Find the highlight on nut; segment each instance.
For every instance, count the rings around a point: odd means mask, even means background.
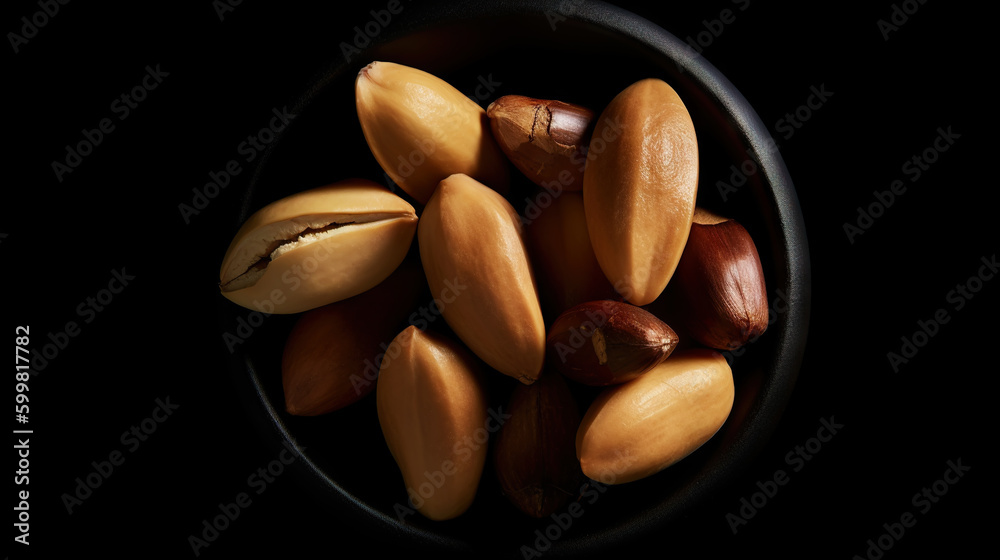
[[[660,77],[642,77],[593,109],[568,100],[542,99],[527,91],[499,95],[485,110],[439,76],[394,62],[375,61],[361,69],[354,83],[355,111],[372,158],[404,191],[398,195],[367,178],[339,179],[271,201],[253,214],[234,235],[220,267],[219,286],[223,297],[243,307],[281,314],[301,314],[285,341],[280,372],[287,415],[310,417],[341,414],[343,407],[374,406],[386,447],[399,469],[399,479],[366,481],[396,487],[400,501],[432,521],[461,517],[483,491],[501,492],[520,513],[541,519],[578,498],[581,481],[614,471],[616,485],[652,477],[694,453],[726,425],[736,396],[735,373],[717,350],[733,350],[763,335],[768,323],[765,277],[751,232],[734,219],[696,207],[701,160],[695,127],[680,95]],[[524,220],[524,202],[546,197],[551,201]],[[426,472],[440,473],[440,485],[425,489]],[[443,321],[427,321],[426,301]],[[482,485],[483,472],[492,472],[498,484]],[[508,403],[497,414],[488,403]],[[494,469],[483,470],[489,455]]]

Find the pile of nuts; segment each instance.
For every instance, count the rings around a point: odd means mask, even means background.
[[[490,449],[502,492],[525,514],[544,518],[577,497],[582,477],[621,484],[651,476],[694,452],[722,427],[734,403],[734,383],[730,367],[718,350],[734,350],[763,333],[769,323],[764,276],[754,242],[741,224],[696,207],[699,157],[694,125],[684,103],[670,85],[659,79],[642,79],[623,90],[599,113],[571,103],[520,96],[501,96],[485,110],[446,82],[419,69],[375,61],[360,71],[355,83],[358,119],[374,158],[414,203],[371,181],[355,177],[277,200],[252,215],[237,233],[224,257],[219,279],[223,296],[244,307],[278,313],[302,313],[283,350],[282,377],[287,413],[302,416],[324,415],[354,403],[375,389],[378,416],[387,445],[400,470],[410,504],[431,520],[452,519],[466,511],[475,498]],[[489,446],[462,445],[491,421],[485,375],[513,377],[505,419]],[[522,174],[553,202],[527,220],[507,200],[513,172]],[[449,329],[440,329],[412,312],[428,288]],[[592,402],[579,402],[570,384],[595,387]],[[404,262],[416,236],[420,264]],[[429,486],[424,473],[440,473],[442,479]]]

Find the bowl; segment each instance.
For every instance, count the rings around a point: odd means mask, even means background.
[[[289,469],[322,511],[400,546],[415,546],[479,556],[520,557],[524,545],[552,558],[602,550],[666,529],[674,522],[720,491],[749,465],[772,434],[790,398],[805,347],[810,301],[809,259],[802,217],[791,179],[765,125],[733,85],[692,48],[663,29],[627,11],[603,3],[552,1],[461,2],[435,7],[409,5],[364,49],[330,52],[330,58],[290,111],[296,115],[260,160],[243,195],[240,223],[261,206],[295,192],[353,176],[390,184],[367,147],[354,108],[354,80],[358,70],[375,59],[398,62],[436,74],[484,105],[506,93],[570,101],[600,110],[623,88],[642,78],[661,77],[676,90],[689,109],[697,131],[701,161],[699,203],[741,221],[756,242],[765,273],[771,310],[768,332],[741,351],[729,354],[736,383],[736,397],[731,415],[715,437],[681,462],[647,479],[601,489],[592,485],[579,501],[584,515],[533,520],[520,513],[503,498],[488,465],[474,505],[458,519],[437,523],[407,511],[402,479],[381,435],[372,394],[346,408],[321,417],[299,418],[285,413],[280,370],[282,348],[296,316],[258,316],[224,301],[220,310],[229,326],[241,318],[254,327],[252,344],[237,345],[232,360],[234,383],[275,457],[286,447],[301,453]],[[530,195],[515,188],[510,200],[520,210]]]

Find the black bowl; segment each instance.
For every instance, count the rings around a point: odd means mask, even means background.
[[[367,147],[355,113],[354,80],[358,70],[372,60],[390,60],[434,73],[485,105],[502,94],[519,94],[570,101],[600,109],[625,87],[641,78],[660,77],[672,85],[687,105],[698,133],[701,164],[699,204],[740,220],[756,241],[765,272],[772,312],[768,332],[731,358],[737,388],[733,412],[719,433],[691,456],[653,477],[620,486],[588,488],[578,506],[586,515],[535,520],[525,517],[505,501],[488,467],[473,507],[457,520],[436,523],[407,512],[402,480],[381,435],[372,395],[345,409],[319,418],[297,418],[284,412],[280,373],[281,348],[296,317],[274,316],[262,320],[224,301],[229,326],[240,317],[257,321],[252,343],[238,346],[232,362],[236,383],[276,457],[285,446],[302,452],[292,469],[311,495],[334,516],[402,545],[416,545],[483,556],[521,557],[521,546],[534,547],[549,557],[597,551],[652,532],[669,530],[671,523],[722,488],[753,460],[776,426],[792,392],[805,346],[810,300],[809,262],[804,226],[792,182],[764,124],[732,84],[685,43],[639,16],[603,3],[553,1],[461,2],[433,9],[410,4],[365,49],[330,51],[331,65],[320,71],[291,112],[297,115],[261,159],[245,194],[240,222],[259,207],[291,193],[352,176],[387,182]],[[515,189],[510,201],[521,210],[531,193]]]

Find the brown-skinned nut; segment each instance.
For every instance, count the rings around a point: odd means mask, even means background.
[[[379,369],[378,357],[387,351],[383,349],[398,333],[400,327],[426,294],[426,281],[418,261],[408,259],[388,278],[373,288],[356,296],[306,312],[298,319],[285,344],[282,360],[282,382],[287,413],[299,416],[317,416],[338,410],[361,399],[374,389]]]
[[[645,79],[631,85],[616,96],[602,112],[591,139],[583,191],[588,228],[596,257],[612,285],[629,302],[642,306],[654,301],[667,285],[679,261],[690,231],[697,193],[698,177],[698,146],[693,123],[684,103],[668,84],[658,79]]]
[[[695,214],[691,232],[671,288],[678,310],[686,329],[695,340],[709,347],[724,350],[733,350],[760,336],[767,329],[769,318],[768,302],[763,270],[755,244],[746,229],[735,220],[724,218],[699,208]]]
[[[579,191],[582,187],[582,182],[586,161],[586,150],[593,124],[594,114],[590,109],[575,104],[554,100],[546,100],[517,95],[506,95],[492,102],[486,110],[489,118],[492,132],[500,147],[517,169],[537,185],[553,191]]]
[[[600,386],[624,383],[642,375],[666,359],[678,344],[678,337],[671,328],[646,310],[624,302],[606,300],[584,303],[571,308],[559,316],[550,329],[547,339],[547,359],[549,366],[571,379],[589,385]]]
[[[512,392],[507,412],[509,416],[498,433],[493,449],[495,470],[503,492],[513,505],[526,514],[536,518],[545,518],[561,508],[573,498],[583,478],[575,453],[575,437],[581,418],[578,406],[565,380],[556,372],[546,372],[532,385],[517,385]]]
[[[536,215],[526,212],[525,232],[539,288],[540,297],[546,317],[550,322],[561,313],[575,305],[589,301],[615,298],[617,295],[598,264],[592,248],[586,222],[582,194],[575,192],[566,192],[554,198],[549,206],[538,211]]]

